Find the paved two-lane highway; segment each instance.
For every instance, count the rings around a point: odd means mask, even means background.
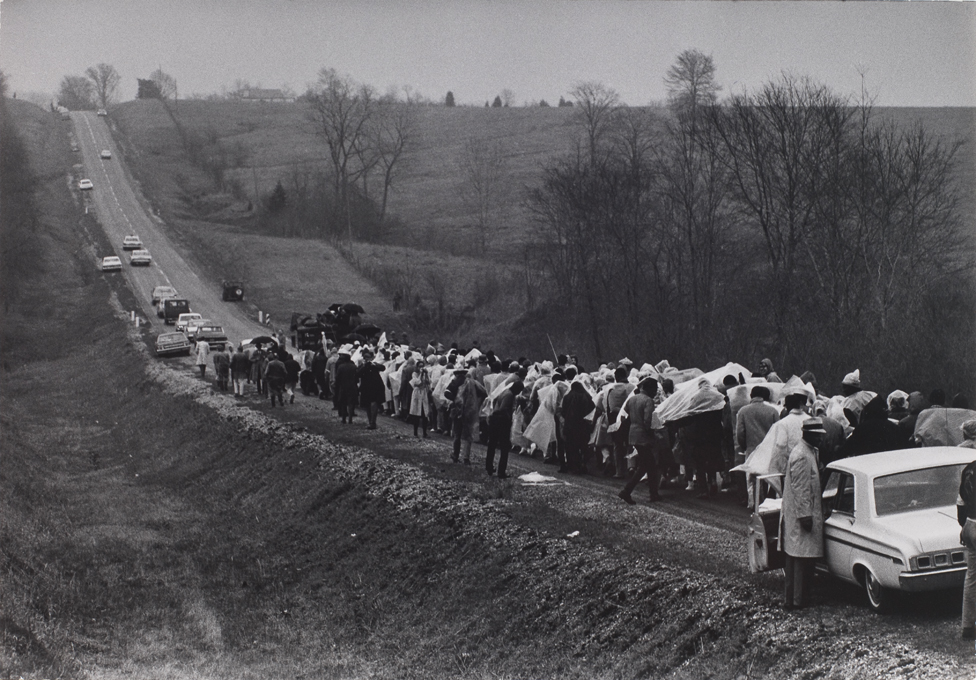
[[[222,289],[214,282],[208,281],[190,266],[173,245],[166,233],[166,226],[147,213],[144,202],[139,200],[105,120],[92,112],[73,112],[71,116],[84,162],[83,176],[92,180],[95,188],[86,192],[101,225],[123,263],[123,271],[142,306],[141,312],[163,331],[161,320],[157,320],[151,301],[152,289],[159,285],[173,285],[181,295],[189,300],[192,310],[222,325],[229,339],[235,344],[244,338],[265,334],[267,330],[245,314],[243,305],[221,301]],[[122,251],[122,240],[129,234],[138,235],[154,261],[150,267],[130,267],[128,252]],[[112,152],[112,159],[100,159],[100,153],[104,148]],[[104,257],[113,253],[99,253]]]

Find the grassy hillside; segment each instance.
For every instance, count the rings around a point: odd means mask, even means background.
[[[358,272],[326,264],[341,259],[330,247],[317,241],[307,246],[253,236],[253,214],[247,206],[298,169],[325,168],[325,148],[300,104],[252,104],[193,101],[178,102],[171,116],[158,101],[134,101],[112,108],[111,119],[123,138],[124,153],[157,208],[191,247],[187,251],[216,277],[245,275],[253,292],[251,300],[280,320],[295,310],[318,311],[326,304],[363,295],[372,320],[385,327],[420,332],[467,343],[476,339],[504,353],[550,354],[548,332],[561,353],[575,351],[581,341],[575,329],[557,319],[543,320],[538,317],[539,283],[523,265],[530,220],[521,201],[526,188],[535,184],[544,165],[573,148],[574,140],[573,108],[506,109],[417,107],[418,143],[406,162],[392,194],[389,209],[399,226],[385,245],[353,244],[345,253]],[[481,251],[459,193],[458,162],[469,139],[494,139],[505,148],[505,175],[509,192],[501,228],[487,250]],[[919,109],[877,109],[878,116],[906,126],[920,121],[929,132],[945,139],[966,141],[958,156],[961,215],[976,236],[976,108]],[[174,118],[183,130],[244,150],[241,166],[226,173],[237,186],[237,196],[214,191],[212,178],[188,162]],[[397,289],[423,304],[418,314],[394,314],[389,301]],[[449,307],[447,323],[430,324],[430,308]],[[314,260],[301,261],[300,253],[315,253]],[[245,254],[262,251],[260,263]],[[510,331],[518,323],[518,338]]]
[[[390,212],[403,221],[407,232],[394,238],[410,245],[424,240],[440,251],[469,252],[457,241],[472,238],[473,216],[467,212],[460,198],[458,164],[468,139],[485,139],[499,142],[504,150],[508,200],[496,247],[506,252],[522,241],[528,217],[520,203],[525,187],[536,184],[542,165],[572,149],[575,137],[572,108],[476,108],[417,107],[415,111],[418,132],[416,146],[406,161],[390,201]],[[224,142],[241,145],[249,152],[244,167],[230,171],[250,199],[267,193],[296,167],[325,167],[328,152],[301,104],[244,104],[233,102],[184,101],[177,104],[174,114],[185,128],[217,136]],[[876,114],[904,126],[918,121],[934,135],[968,141],[960,156],[960,179],[968,215],[976,209],[976,108],[879,108]],[[135,101],[112,109],[112,117],[137,140],[140,150],[155,156],[168,156],[175,140],[172,120],[158,103]],[[199,187],[192,182],[193,174],[185,167],[173,170],[192,191],[205,191],[205,179]]]

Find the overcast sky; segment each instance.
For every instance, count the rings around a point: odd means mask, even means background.
[[[219,93],[241,78],[264,87],[288,86],[299,93],[315,80],[319,68],[330,67],[381,90],[407,85],[431,99],[441,100],[450,89],[460,104],[482,104],[506,88],[513,91],[516,103],[546,99],[552,104],[578,81],[599,81],[617,90],[627,104],[636,105],[664,99],[662,76],[680,51],[693,47],[713,56],[725,93],[751,89],[785,71],[813,77],[841,94],[859,93],[863,71],[866,85],[879,106],[976,106],[976,2],[685,2],[653,0],[504,0],[151,0],[2,0],[0,7],[0,63],[13,91],[55,92],[62,77],[103,61],[114,65],[123,78],[121,99],[134,98],[137,78],[146,78],[158,66],[177,79],[180,95]]]

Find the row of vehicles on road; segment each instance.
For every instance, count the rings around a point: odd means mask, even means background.
[[[150,266],[152,263],[152,257],[148,250],[144,248],[140,238],[135,235],[127,235],[123,240],[122,249],[129,252],[129,260],[130,266]],[[122,267],[121,257],[115,256],[107,256],[102,258],[100,267],[102,272],[121,271]]]
[[[202,340],[206,341],[212,349],[223,350],[229,341],[221,325],[191,310],[188,300],[180,297],[175,288],[167,285],[154,287],[152,294],[152,302],[157,311],[157,317],[163,319],[165,324],[176,326],[174,331],[161,334],[157,337],[156,352],[158,356],[181,354],[189,354],[193,345]]]

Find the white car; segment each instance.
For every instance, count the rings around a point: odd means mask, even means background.
[[[879,612],[890,609],[896,592],[927,592],[961,587],[966,573],[966,549],[961,544],[955,504],[963,468],[976,459],[976,450],[957,447],[926,447],[858,456],[835,461],[828,465],[823,493],[824,529],[824,559],[817,564],[818,570],[864,588],[869,606]],[[766,522],[766,546],[774,545],[776,521]],[[750,529],[750,541],[757,541],[757,529]]]
[[[157,305],[162,299],[179,297],[175,287],[164,285],[154,287],[151,297],[151,301],[153,305]]]
[[[97,115],[100,116],[107,116],[107,111],[104,109],[98,109],[97,111]]]
[[[191,341],[195,340],[198,331],[201,327],[215,325],[210,319],[198,318],[187,321],[184,332]]]
[[[111,159],[112,157],[111,151],[107,149],[105,149],[100,152],[100,158],[103,159]]]
[[[77,187],[81,190],[89,190],[93,189],[93,182],[89,179],[85,178],[80,180]]]
[[[185,332],[190,321],[195,320],[202,319],[202,315],[198,313],[188,312],[179,314],[176,321],[176,331]]]
[[[130,255],[130,266],[148,266],[152,263],[152,258],[148,250],[140,248],[132,251]]]
[[[123,250],[132,250],[141,249],[143,245],[140,238],[136,235],[128,235],[124,237],[122,246]]]
[[[101,259],[100,268],[102,272],[116,271],[121,271],[122,267],[121,259],[117,256],[108,256]]]

